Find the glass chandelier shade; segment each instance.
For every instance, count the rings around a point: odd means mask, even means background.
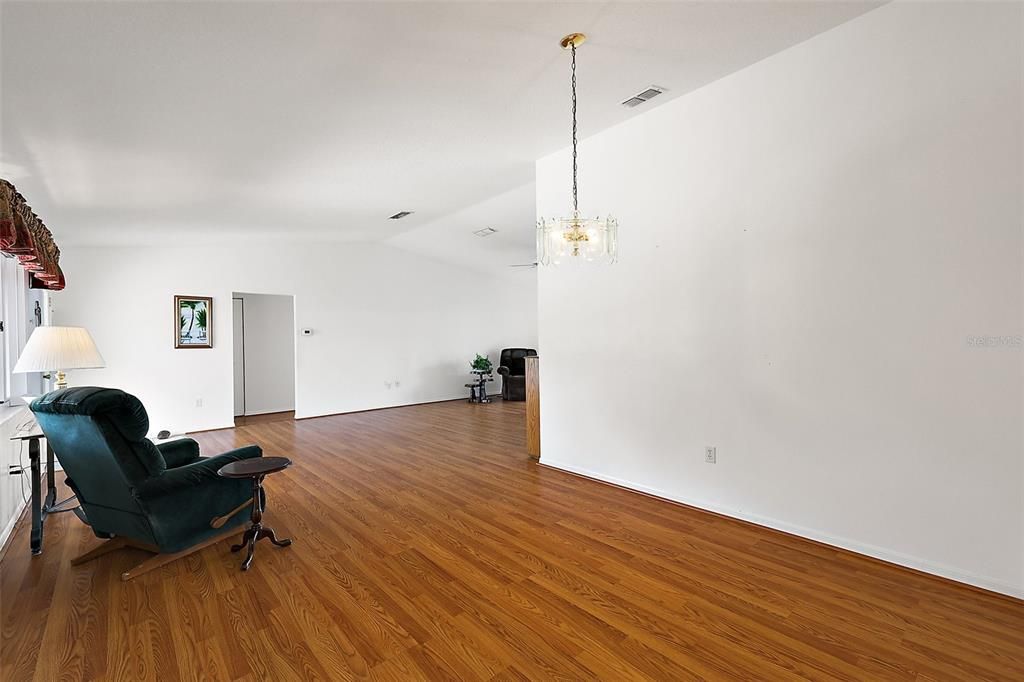
[[[599,218],[586,218],[580,216],[575,210],[570,218],[542,219],[538,221],[537,240],[538,262],[543,265],[557,265],[569,262],[579,261],[612,264],[617,260],[617,222],[613,217]]]
[[[573,208],[571,217],[548,219],[541,218],[537,224],[537,251],[538,263],[542,265],[557,265],[576,262],[591,262],[611,264],[616,261],[618,252],[617,221],[611,216],[590,218],[580,216],[578,205],[577,160],[578,156],[577,129],[576,48],[586,40],[583,34],[575,33],[562,38],[561,47],[571,50],[572,155],[572,196]]]

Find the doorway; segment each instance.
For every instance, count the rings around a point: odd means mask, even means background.
[[[234,293],[232,297],[233,315],[233,370],[234,414],[236,419],[261,415],[277,415],[295,410],[295,337],[294,296],[288,295]]]

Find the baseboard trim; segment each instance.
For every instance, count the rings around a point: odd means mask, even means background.
[[[202,429],[188,430],[184,432],[186,436],[194,434],[205,433],[236,428],[232,420],[232,423],[228,425],[206,428]]]
[[[360,409],[346,411],[294,417],[296,421],[354,414],[409,407],[459,401],[464,402],[468,401],[466,397],[460,397],[458,398],[449,398],[419,402]]]
[[[391,405],[345,411],[306,415],[300,416],[296,413],[294,420],[297,421],[327,417],[338,416],[383,410],[434,404],[448,402],[466,402],[468,398],[464,397],[445,398],[420,402]],[[233,415],[231,424],[197,429],[189,429],[185,431],[186,435],[205,433],[236,428]],[[501,402],[500,394],[496,396],[491,396],[493,402]],[[263,416],[261,415],[244,415],[248,416]]]
[[[23,500],[13,513],[8,523],[0,536],[0,561],[3,561],[9,548],[10,542],[19,523],[24,516],[28,508],[28,500]]]
[[[866,560],[902,570],[952,586],[999,598],[1015,604],[1024,605],[1024,589],[982,576],[965,572],[943,565],[856,541],[770,518],[697,500],[680,498],[658,489],[556,461],[546,460],[540,462],[541,466],[691,509],[826,547],[835,551],[840,551]]]
[[[248,413],[241,415],[234,415],[234,418],[245,417],[257,417],[277,415],[283,414],[294,413],[294,409],[289,409],[285,410],[273,410]]]

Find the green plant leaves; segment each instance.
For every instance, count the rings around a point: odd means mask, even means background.
[[[470,363],[472,369],[482,371],[491,371],[493,366],[488,356],[483,356],[477,353],[475,359]]]

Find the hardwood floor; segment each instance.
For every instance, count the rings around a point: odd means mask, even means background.
[[[295,542],[282,550],[261,542],[252,569],[243,575],[226,541],[125,584],[118,575],[144,555],[133,550],[115,552],[74,568],[68,560],[101,542],[70,513],[49,518],[42,557],[29,558],[27,526],[23,521],[2,561],[2,680],[117,680],[464,679],[469,680],[658,679],[1024,680],[1024,605],[773,532],[537,466],[524,453],[524,403],[467,404],[461,401],[299,421],[261,420],[235,429],[197,434],[206,455],[251,442],[295,460],[294,467],[269,477],[266,523]]]
[[[278,412],[254,415],[240,415],[234,417],[234,427],[251,426],[261,423],[280,421],[294,421],[294,411],[285,411],[283,412]]]

